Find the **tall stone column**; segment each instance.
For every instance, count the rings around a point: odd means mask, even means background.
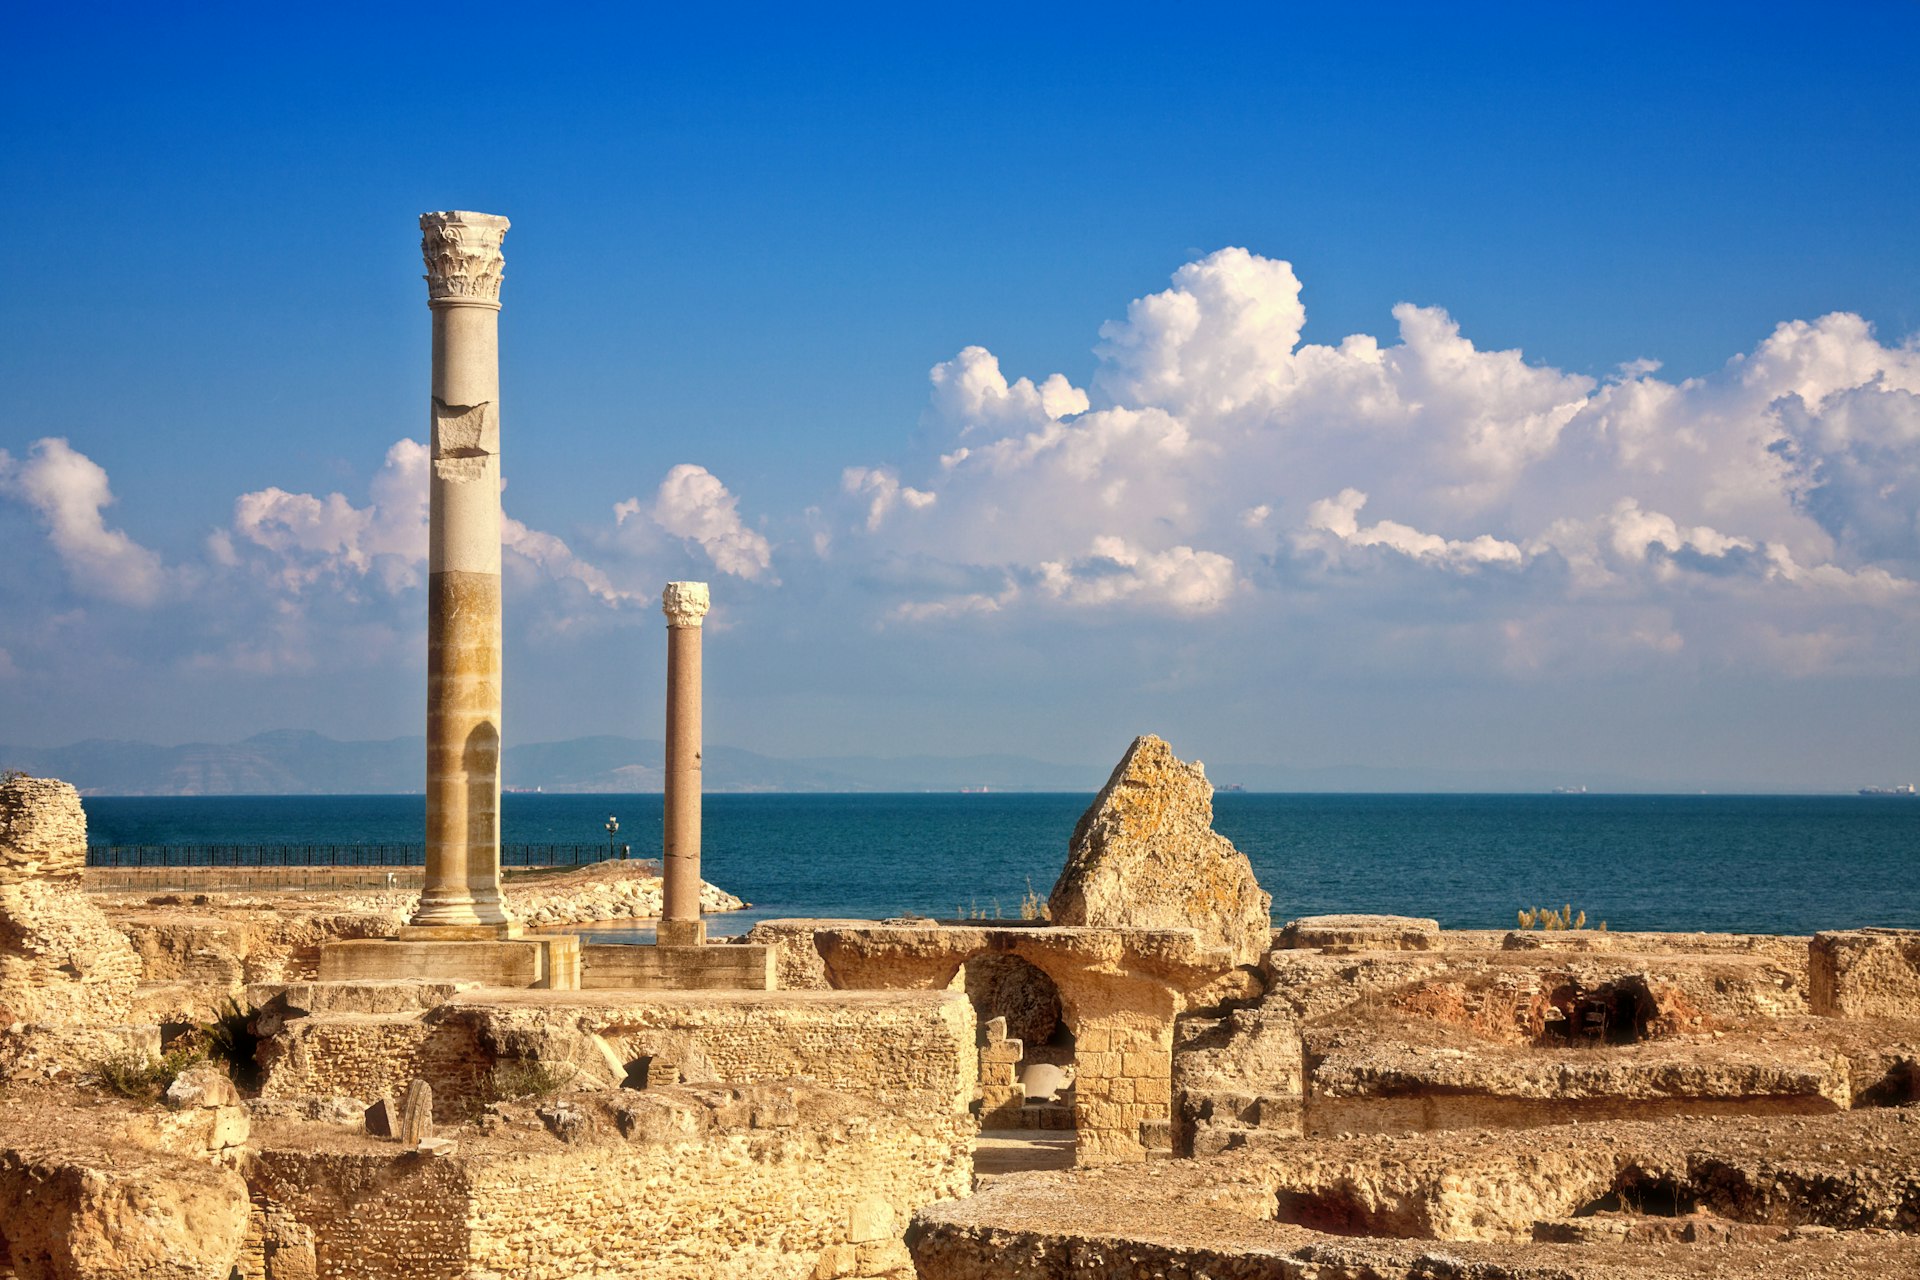
[[[495,215],[450,210],[420,215],[432,324],[432,364],[425,887],[411,924],[438,937],[499,937],[512,931],[500,899],[499,767],[502,711],[501,524],[499,441],[498,317],[504,262],[501,247],[509,220]]]
[[[705,943],[706,929],[700,913],[701,789],[702,785],[701,696],[703,619],[711,604],[707,583],[679,582],[667,584],[661,599],[668,626],[668,646],[665,757],[663,908],[656,940],[664,946],[693,946]]]

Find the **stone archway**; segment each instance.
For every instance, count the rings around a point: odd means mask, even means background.
[[[961,965],[955,983],[966,992],[980,1029],[979,1048],[980,1123],[983,1129],[1072,1129],[1074,1125],[1072,1086],[1075,1067],[1075,1039],[1060,991],[1053,978],[1029,960],[1005,950],[985,950],[969,956]]]

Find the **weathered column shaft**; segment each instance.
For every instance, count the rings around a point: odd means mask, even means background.
[[[456,211],[421,216],[433,328],[432,366],[425,883],[412,925],[496,937],[510,928],[499,894],[499,770],[502,700],[501,563],[498,346],[497,328],[506,218]]]
[[[663,905],[657,940],[663,945],[698,945],[705,942],[705,925],[700,912],[702,752],[701,707],[703,618],[710,604],[706,583],[670,583],[663,593],[663,609],[668,619],[668,645],[665,754]]]

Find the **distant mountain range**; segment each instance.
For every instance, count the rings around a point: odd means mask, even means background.
[[[191,743],[174,746],[94,739],[51,750],[0,746],[0,766],[64,780],[92,795],[368,794],[420,792],[424,765],[424,739],[417,737],[345,743],[311,731],[287,730],[258,734],[235,744]],[[1107,769],[1059,765],[1006,755],[949,758],[911,757],[895,760],[854,757],[787,761],[724,745],[707,745],[703,761],[706,789],[715,792],[860,792],[954,790],[964,787],[1033,791],[1095,791],[1105,780]],[[658,740],[597,736],[510,746],[503,751],[503,785],[511,789],[569,793],[659,792],[663,785],[663,744]]]
[[[282,729],[228,744],[192,743],[175,746],[93,739],[50,750],[0,746],[0,766],[70,781],[91,795],[360,794],[415,793],[421,791],[425,741],[419,737],[345,743],[310,731]],[[1104,783],[1113,764],[1063,765],[1015,755],[777,758],[734,747],[708,745],[704,755],[705,786],[711,792],[899,792],[959,790],[1093,792]],[[1531,792],[1581,786],[1598,793],[1738,789],[1723,785],[1676,786],[1620,776],[1572,775],[1545,771],[1455,770],[1345,766],[1302,768],[1257,764],[1208,764],[1216,787],[1278,792]],[[507,747],[503,757],[503,784],[510,789],[568,793],[651,793],[662,790],[663,746],[659,740],[593,736]]]

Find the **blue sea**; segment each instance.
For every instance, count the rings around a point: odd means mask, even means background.
[[[1216,797],[1216,828],[1249,855],[1279,922],[1308,913],[1379,912],[1432,916],[1449,928],[1509,928],[1519,907],[1568,903],[1615,928],[1795,933],[1872,924],[1920,927],[1920,800],[1898,798],[1543,795],[1329,795],[1222,793]],[[757,919],[782,916],[998,915],[1015,919],[1029,886],[1044,898],[1061,868],[1075,821],[1092,799],[1088,794],[715,795],[704,800],[703,870],[708,880],[751,901],[752,911],[714,920],[717,932],[735,932]],[[401,843],[421,840],[424,800],[417,796],[88,798],[91,843]],[[536,843],[604,843],[607,816],[616,814],[635,858],[659,856],[661,796],[512,794],[503,796],[505,841]]]
[[[1457,930],[1509,927],[1518,908],[1567,903],[1614,928],[1796,933],[1861,925],[1920,927],[1920,800],[1866,796],[1506,796],[1222,793],[1213,800],[1216,827],[1248,855],[1272,899],[1275,922],[1329,911],[1425,914]],[[709,880],[752,902],[753,910],[713,921],[723,934],[775,915],[1018,915],[1027,888],[1047,896],[1090,795],[1007,794],[719,794],[706,799],[703,869]],[[93,844],[340,844],[420,841],[421,796],[95,796],[85,802]],[[659,857],[660,794],[514,794],[503,795],[505,840],[516,842],[604,842],[607,817],[616,815],[636,858]]]

